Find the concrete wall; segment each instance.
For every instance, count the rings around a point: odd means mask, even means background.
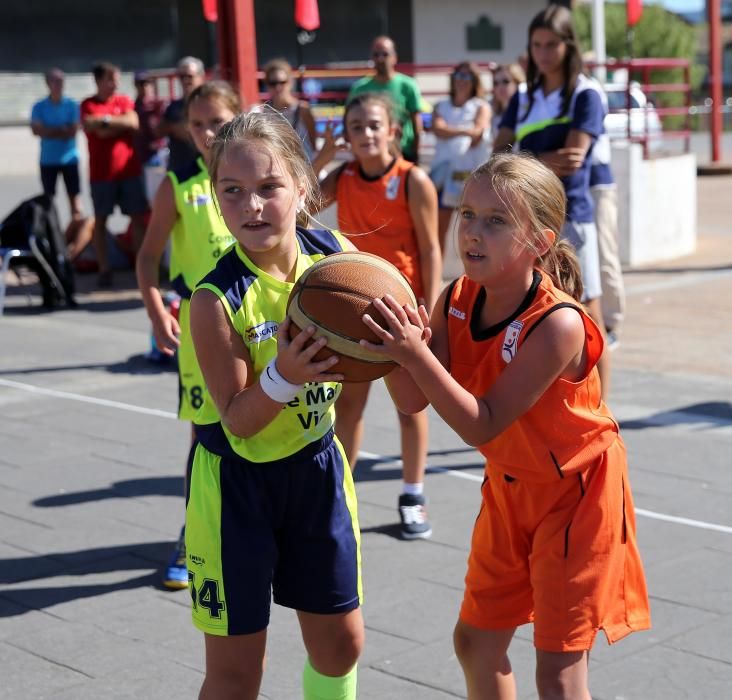
[[[613,172],[618,184],[620,256],[623,265],[636,266],[676,258],[693,252],[696,247],[696,158],[694,154],[676,155],[644,160],[642,156],[642,147],[638,144],[620,144],[613,146],[612,157]]]
[[[533,16],[547,5],[544,0],[515,0],[508,2],[501,0],[460,0],[456,3],[443,0],[413,0],[414,61],[418,63],[456,63],[461,60],[484,62],[494,61],[498,63],[514,62],[519,54],[525,51],[528,24]],[[492,24],[503,26],[503,47],[501,51],[467,51],[466,26],[475,24],[481,16],[487,16]]]

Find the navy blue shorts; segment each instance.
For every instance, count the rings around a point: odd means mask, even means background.
[[[360,542],[355,493],[349,467],[341,446],[331,433],[290,457],[275,462],[255,463],[238,458],[215,455],[200,444],[196,446],[190,475],[186,517],[186,546],[194,624],[205,633],[223,636],[256,633],[268,627],[271,601],[301,611],[319,614],[345,613],[358,607],[361,601]]]
[[[145,194],[142,176],[137,176],[124,179],[111,181],[91,181],[90,186],[95,215],[99,217],[106,217],[113,213],[115,205],[119,206],[122,213],[129,216],[143,214],[148,210],[148,204]]]
[[[61,173],[67,193],[70,198],[79,194],[80,190],[79,166],[77,161],[64,165],[41,165],[40,168],[41,179],[44,193],[51,199],[55,196],[58,175]]]

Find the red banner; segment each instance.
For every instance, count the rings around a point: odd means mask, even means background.
[[[628,27],[634,27],[639,21],[642,14],[642,0],[627,0],[627,23]]]
[[[206,20],[210,22],[217,22],[218,18],[218,4],[217,0],[202,0],[203,15]]]
[[[319,28],[320,24],[318,4],[317,0],[295,0],[294,17],[296,26],[306,31],[313,31]]]

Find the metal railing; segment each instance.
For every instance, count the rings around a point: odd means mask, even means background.
[[[628,74],[624,84],[625,100],[625,109],[612,109],[610,113],[621,113],[627,115],[627,125],[625,137],[630,143],[640,143],[643,147],[644,158],[648,157],[651,144],[657,136],[651,129],[651,115],[655,114],[660,120],[662,128],[661,135],[663,139],[676,139],[683,140],[684,153],[689,153],[692,128],[691,120],[693,113],[691,90],[691,66],[687,59],[638,58],[623,60],[610,60],[604,63],[587,62],[588,69],[604,68],[608,72],[624,71]],[[636,86],[648,98],[643,107],[643,133],[634,132],[632,116],[637,108],[633,107],[633,90]],[[682,94],[683,105],[673,106],[664,106],[656,104],[648,97],[665,94]],[[653,77],[658,71],[681,70],[683,77],[682,82],[653,82]],[[683,117],[682,127],[672,129],[663,127],[664,117],[677,116]]]
[[[701,109],[691,105],[690,62],[684,59],[639,58],[624,60],[610,60],[602,64],[591,62],[585,63],[588,70],[603,68],[608,72],[626,71],[627,79],[624,83],[605,83],[608,90],[620,86],[625,95],[624,107],[611,109],[611,114],[622,114],[626,116],[625,133],[610,136],[643,145],[644,157],[648,157],[654,145],[661,139],[683,140],[684,153],[690,151],[691,122],[693,115]],[[302,66],[292,70],[295,83],[294,95],[311,102],[316,110],[326,118],[338,117],[342,106],[347,97],[350,84],[359,78],[375,74],[372,64],[363,64]],[[436,63],[424,64],[405,63],[396,65],[398,71],[414,77],[419,81],[423,97],[429,102],[447,96],[449,88],[449,75],[455,67],[454,63]],[[157,92],[161,96],[170,99],[181,96],[175,70],[155,70],[148,73],[155,79]],[[498,66],[495,62],[476,63],[481,72],[485,88],[490,93],[492,86],[492,71]],[[661,71],[680,70],[683,77],[679,82],[654,82],[653,78]],[[668,94],[682,94],[683,105],[664,106],[653,102],[663,102],[663,98],[654,100],[649,98]],[[664,117],[683,117],[682,128],[663,128]],[[633,92],[639,89],[648,100],[640,107],[633,106]],[[268,93],[260,89],[259,96],[260,101],[268,100]],[[264,73],[260,70],[256,76],[263,88]],[[341,82],[337,89],[329,89],[328,85]],[[642,114],[639,127],[638,114]],[[659,131],[654,128],[658,123]]]

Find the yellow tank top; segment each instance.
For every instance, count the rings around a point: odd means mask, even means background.
[[[203,160],[199,157],[183,168],[166,173],[172,183],[178,219],[171,233],[171,248],[170,275],[171,283],[176,292],[184,298],[189,298],[197,283],[214,267],[224,251],[228,249],[235,240],[227,228],[214,203],[209,173]]]
[[[323,436],[332,429],[335,418],[334,403],[340,392],[340,384],[335,382],[307,384],[292,401],[284,406],[278,416],[257,434],[243,439],[231,434],[221,422],[217,409],[207,393],[195,419],[196,436],[207,450],[228,458],[233,454],[253,462],[271,462],[292,455]],[[254,265],[238,244],[219,259],[216,266],[197,286],[195,291],[208,289],[218,296],[234,329],[243,339],[250,356],[256,377],[277,354],[276,330],[285,317],[288,297],[294,284],[275,279]],[[298,227],[296,233],[298,248],[295,279],[316,262],[329,254],[342,251],[346,240],[339,232],[324,230],[309,230]]]

